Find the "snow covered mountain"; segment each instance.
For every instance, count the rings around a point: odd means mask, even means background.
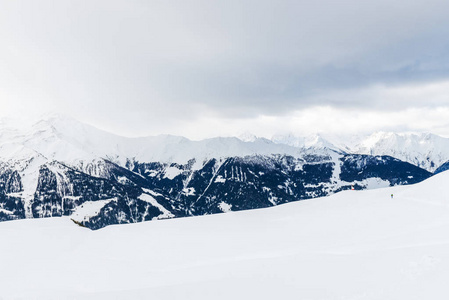
[[[0,274],[1,298],[5,300],[20,299],[50,300],[57,299],[162,299],[291,299],[330,300],[353,299],[376,300],[421,299],[444,300],[449,298],[447,282],[449,274],[449,229],[447,187],[449,172],[444,172],[418,184],[365,191],[346,191],[327,197],[297,202],[270,208],[193,218],[184,218],[155,222],[147,222],[125,226],[112,226],[96,231],[90,231],[73,224],[69,217],[13,221],[0,223],[2,265]]]
[[[307,137],[299,137],[292,134],[286,135],[277,135],[273,136],[272,141],[278,144],[283,144],[299,148],[308,149],[330,149],[336,151],[344,152],[344,150],[339,147],[331,142],[320,134],[305,136]]]
[[[367,136],[353,136],[349,137],[318,135],[313,135],[306,137],[300,137],[292,135],[279,135],[272,138],[273,142],[301,148],[322,149],[330,149],[344,153],[375,155],[387,155],[408,162],[433,173],[441,166],[445,163],[449,161],[449,139],[428,133],[403,133],[377,132]]]
[[[449,139],[427,133],[418,134],[408,133],[391,133],[379,132],[371,135],[359,143],[351,152],[356,153],[374,155],[388,155],[413,164],[432,172],[449,160]]]
[[[96,229],[112,224],[138,222],[148,220],[209,214],[266,207],[304,199],[308,199],[332,194],[345,189],[364,189],[419,182],[431,176],[427,171],[392,157],[352,154],[336,149],[321,138],[299,144],[288,145],[261,138],[246,142],[236,138],[216,138],[199,141],[192,141],[182,137],[164,135],[144,138],[128,138],[117,136],[68,118],[52,117],[21,130],[6,125],[0,129],[0,220],[50,217],[68,215],[81,225]]]

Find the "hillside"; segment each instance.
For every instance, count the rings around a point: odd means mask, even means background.
[[[3,259],[0,277],[2,299],[198,299],[298,299],[329,300],[352,299],[389,300],[408,299],[448,299],[449,291],[446,281],[449,275],[449,209],[446,186],[449,179],[449,172],[443,172],[419,184],[364,191],[345,191],[328,197],[292,203],[270,208],[216,215],[112,226],[96,231],[91,231],[73,224],[68,217],[33,220],[20,220],[0,223],[1,248],[0,255]]]
[[[433,173],[445,163],[449,161],[449,139],[434,134],[426,133],[406,133],[384,132],[376,132],[369,135],[349,135],[351,136],[321,134],[304,137],[296,136],[292,134],[283,136],[279,135],[272,138],[273,142],[300,148],[323,149],[323,148],[332,149],[340,152],[356,154],[375,155],[387,155],[412,164]]]
[[[247,143],[237,138],[216,138],[199,141],[192,141],[182,137],[162,136],[139,138],[127,138],[108,133],[71,119],[53,117],[33,124],[23,130],[6,126],[0,127],[0,221],[35,218],[70,216],[88,228],[97,229],[113,224],[133,223],[161,219],[203,215],[268,207],[295,201],[324,196],[352,188],[358,190],[417,183],[431,176],[430,172],[392,157],[352,154],[325,147],[305,148],[276,143],[260,138]]]

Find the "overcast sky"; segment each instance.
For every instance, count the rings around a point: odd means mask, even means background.
[[[6,0],[0,2],[0,115],[22,114],[36,115],[51,111],[64,113],[96,126],[122,135],[137,136],[165,133],[181,135],[196,139],[221,135],[237,135],[248,131],[267,138],[276,133],[292,132],[301,135],[317,132],[334,133],[363,133],[375,131],[424,131],[449,136],[449,0],[378,0],[374,1],[296,0],[223,0],[127,1]]]

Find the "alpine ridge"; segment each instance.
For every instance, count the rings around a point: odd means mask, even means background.
[[[404,133],[382,132],[377,132],[367,136],[351,136],[349,139],[344,137],[320,135],[320,134],[303,137],[297,137],[293,135],[280,135],[274,136],[272,140],[276,143],[289,145],[302,148],[316,148],[320,149],[325,148],[347,153],[373,155],[388,155],[415,165],[432,173],[445,163],[449,161],[449,139],[434,134],[426,133]]]
[[[115,135],[65,117],[54,116],[36,123],[25,129],[17,129],[7,126],[0,127],[0,221],[28,218],[71,216],[76,223],[95,230],[108,225],[178,217],[193,216],[267,207],[295,201],[325,196],[347,189],[366,189],[420,182],[433,174],[427,170],[379,152],[375,155],[346,152],[323,138],[309,139],[295,142],[293,138],[272,140],[247,136],[250,141],[245,142],[237,138],[215,138],[198,141],[192,141],[183,137],[164,135],[140,138],[128,138]]]

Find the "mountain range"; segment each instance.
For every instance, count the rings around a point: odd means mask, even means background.
[[[20,130],[4,121],[0,123],[0,220],[69,216],[79,225],[95,229],[114,224],[131,223],[149,220],[201,215],[274,206],[283,203],[329,195],[345,189],[366,189],[419,182],[446,168],[449,157],[449,139],[430,134],[412,134],[376,133],[367,137],[344,140],[317,135],[304,138],[292,135],[276,136],[271,139],[259,138],[254,136],[218,138],[195,141],[182,137],[166,135],[138,138],[130,138],[118,136],[66,117],[52,116]]]
[[[127,226],[109,226],[101,230],[91,231],[74,225],[69,217],[23,220],[0,223],[2,266],[0,277],[2,299],[84,299],[146,299],[150,296],[157,299],[291,299],[330,300],[353,299],[374,300],[421,299],[444,300],[448,298],[447,279],[449,275],[449,206],[446,192],[449,172],[442,172],[418,184],[360,191],[346,191],[310,201],[298,201],[270,208],[157,222],[144,222]]]
[[[434,134],[426,133],[405,133],[377,132],[367,136],[353,136],[349,138],[344,138],[332,136],[319,135],[319,134],[306,137],[297,137],[293,135],[280,135],[273,137],[272,141],[276,143],[289,145],[301,148],[316,148],[320,149],[325,148],[332,149],[338,152],[355,154],[378,155],[388,155],[415,165],[434,173],[441,166],[449,160],[449,139]]]

